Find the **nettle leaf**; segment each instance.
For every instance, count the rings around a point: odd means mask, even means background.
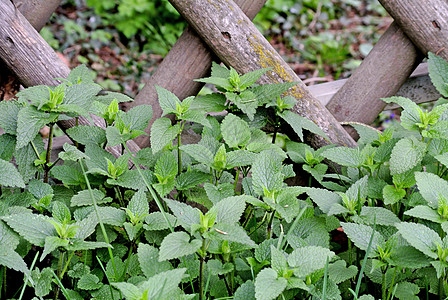
[[[198,170],[191,170],[193,171],[188,171],[180,174],[176,179],[176,189],[179,190],[186,190],[192,188],[205,182],[210,180],[211,175]]]
[[[2,112],[0,115],[0,126],[4,131],[4,132],[8,134],[15,135],[17,134],[17,127],[18,117],[19,111],[24,107],[15,101],[1,101],[0,104],[0,111]],[[19,95],[18,93],[17,96]]]
[[[153,114],[152,107],[149,105],[139,105],[132,108],[123,116],[122,115],[122,120],[126,126],[129,126],[129,130],[137,130],[144,131],[147,127],[151,119]]]
[[[175,95],[166,89],[159,86],[155,85],[155,88],[157,92],[159,104],[162,109],[164,115],[175,113],[177,112],[177,107],[181,105],[181,102],[176,95]]]
[[[400,222],[400,219],[391,211],[385,208],[381,207],[373,207],[363,206],[360,215],[364,221],[368,224],[372,225],[375,223],[378,225],[390,226],[394,226],[395,224]]]
[[[117,145],[119,145],[126,141],[130,139],[132,135],[129,133],[125,134],[121,134],[119,129],[118,128],[110,126],[106,128],[107,147],[113,147]]]
[[[284,82],[286,83],[281,83],[265,84],[250,88],[250,91],[254,94],[257,99],[259,99],[260,105],[263,104],[269,103],[272,99],[276,99],[277,97],[281,95],[292,87],[296,86],[299,83],[295,82]]]
[[[90,159],[85,161],[86,164],[88,169],[89,169],[89,173],[98,173],[90,170],[95,169],[100,169],[97,171],[99,171],[101,175],[103,170],[106,174],[108,170],[108,166],[107,161],[110,160],[111,162],[115,162],[115,157],[110,153],[103,149],[97,145],[93,144],[88,144],[85,149],[85,152],[89,154]]]
[[[448,72],[448,64],[446,60],[441,57],[436,55],[431,52],[428,52],[428,67],[429,75],[433,84],[436,88],[438,92],[442,94],[444,97],[448,97],[448,82],[447,78]]]
[[[187,269],[185,268],[179,268],[177,269],[171,270],[160,273],[150,278],[146,281],[140,284],[140,289],[146,292],[147,299],[176,299],[182,296],[176,292],[178,291],[178,286],[181,282]]]
[[[434,259],[438,259],[437,250],[437,245],[442,245],[442,241],[438,234],[433,230],[423,224],[403,222],[396,225],[402,237],[411,245],[418,250],[422,252],[428,256]]]
[[[106,134],[105,129],[97,126],[89,125],[78,125],[67,130],[67,135],[75,141],[81,144],[86,145],[92,143],[97,145],[101,145],[106,142]]]
[[[232,224],[237,223],[240,219],[245,209],[246,205],[245,199],[249,196],[244,195],[238,196],[230,197],[223,199],[215,204],[212,209],[216,209],[217,214],[216,221],[218,224],[225,223]]]
[[[133,99],[126,95],[122,93],[116,92],[106,91],[102,90],[101,93],[96,95],[95,100],[97,101],[104,104],[109,105],[115,100],[119,103],[126,102],[131,102],[134,100]]]
[[[316,271],[324,268],[327,260],[331,260],[335,253],[326,248],[314,246],[305,246],[307,247],[298,248],[293,251],[288,257],[288,262],[289,266],[294,268],[294,274],[298,277],[304,277],[309,275]]]
[[[211,239],[218,240],[226,240],[230,242],[235,242],[254,248],[258,246],[250,238],[245,230],[241,226],[234,224],[220,223],[213,226],[208,235]]]
[[[398,202],[406,196],[406,192],[404,189],[400,188],[396,188],[395,186],[391,185],[385,185],[383,189],[383,194],[384,204],[388,205],[397,203]]]
[[[16,147],[16,138],[13,136],[9,134],[3,134],[1,135],[0,136],[0,159],[7,161],[9,161],[12,159],[15,147]]]
[[[229,197],[234,195],[234,188],[232,184],[228,183],[226,183],[220,184],[216,186],[210,183],[204,183],[204,188],[206,192],[208,197],[214,205],[215,204],[225,198]]]
[[[214,163],[214,156],[211,151],[204,146],[199,144],[187,144],[189,145],[184,145],[179,148],[200,163],[202,163],[208,166],[212,166]]]
[[[85,179],[82,173],[76,169],[67,165],[56,165],[51,169],[51,173],[53,177],[57,179],[62,181],[65,185],[79,185],[84,183]]]
[[[338,260],[338,261],[328,265],[328,275],[331,280],[336,284],[338,284],[347,280],[355,277],[358,273],[358,269],[355,265],[351,265],[348,267],[346,267],[346,262],[343,260]]]
[[[272,150],[267,150],[258,154],[253,164],[252,169],[252,180],[253,186],[255,190],[258,194],[263,194],[265,190],[271,192],[277,190],[281,188],[283,184],[283,175],[281,172],[282,164],[281,160],[277,154]]]
[[[255,279],[255,298],[258,300],[271,300],[275,299],[286,289],[287,285],[287,279],[283,277],[278,277],[277,273],[274,269],[270,268],[262,269]]]
[[[226,109],[225,103],[226,99],[224,94],[216,93],[211,93],[213,94],[209,94],[196,98],[194,102],[191,104],[190,109],[195,110],[203,110],[209,112],[221,112]]]
[[[171,120],[167,118],[157,118],[154,122],[151,128],[151,136],[150,134],[151,147],[154,154],[161,150],[171,143],[177,136],[181,131],[180,124],[171,125]]]
[[[357,168],[364,164],[365,158],[361,151],[357,148],[353,149],[348,147],[333,147],[335,148],[330,148],[321,153],[322,156],[342,166]]]
[[[420,164],[426,152],[426,143],[418,141],[414,138],[404,138],[397,142],[394,147],[391,154],[390,162],[390,166],[391,174],[393,175],[406,172],[406,171],[410,170],[419,164]]]
[[[294,131],[298,136],[301,141],[303,141],[303,129],[305,129],[328,140],[329,140],[328,136],[326,135],[324,131],[313,122],[308,119],[301,116],[289,110],[286,110],[278,114],[285,122],[289,124]]]
[[[146,277],[151,277],[159,273],[173,269],[170,263],[166,261],[160,262],[159,259],[159,250],[152,246],[147,244],[139,243],[137,251],[138,259],[141,269]]]
[[[188,121],[197,123],[207,127],[212,128],[212,127],[208,119],[206,118],[205,111],[197,110],[191,110],[191,109],[187,111],[181,116],[181,119]]]
[[[94,99],[98,93],[102,88],[96,84],[76,84],[78,85],[67,86],[62,104],[67,105],[74,105],[78,106],[82,108],[89,108]]]
[[[107,179],[107,183],[112,185],[116,185],[127,188],[137,190],[141,189],[146,190],[147,188],[145,183],[137,169],[131,169],[133,170],[128,170],[121,175],[119,177],[117,180]],[[155,177],[152,171],[148,169],[142,169],[142,173],[146,180],[150,184],[155,183]]]
[[[257,155],[254,153],[250,151],[244,150],[237,150],[229,152],[228,152],[224,155],[226,155],[226,167],[227,169],[231,168],[244,166],[251,165],[255,159]]]
[[[32,179],[28,184],[28,191],[34,196],[38,199],[40,199],[48,195],[53,194],[53,188],[47,183],[41,182],[43,181]]]
[[[4,221],[24,238],[33,244],[43,247],[45,242],[46,237],[51,236],[57,236],[56,230],[53,225],[49,222],[50,218],[46,216],[42,215],[38,215],[27,213],[20,214],[16,214],[7,216],[0,217]]]
[[[340,195],[338,194],[325,189],[315,188],[306,188],[305,191],[308,194],[312,201],[316,203],[322,212],[328,214],[333,206],[336,204],[340,204],[342,203],[342,199]]]
[[[194,253],[201,248],[202,244],[201,240],[195,239],[190,242],[190,237],[187,233],[183,232],[174,232],[167,235],[162,242],[161,247],[160,245],[159,261],[170,260],[170,259],[179,258],[183,256],[189,255]]]
[[[95,275],[90,273],[82,276],[79,280],[77,284],[77,287],[82,290],[94,290],[98,289],[103,285],[99,280],[99,278]]]
[[[160,212],[154,212],[152,213],[151,213],[145,217],[145,223],[144,228],[147,230],[160,230],[169,229],[170,225],[174,227],[179,225],[180,224],[176,224],[177,219],[173,215],[166,213],[165,214],[170,224],[167,223],[162,213]]]
[[[65,239],[62,239],[58,237],[54,236],[48,236],[45,238],[45,242],[44,249],[40,258],[40,261],[44,261],[42,260],[49,254],[56,249],[60,247],[65,247],[68,245],[69,241]]]
[[[282,276],[285,271],[289,270],[289,268],[285,254],[281,251],[277,249],[274,245],[271,245],[271,264],[272,268],[276,271],[279,276]]]
[[[245,89],[249,87],[257,81],[260,77],[271,69],[272,68],[263,68],[265,69],[261,69],[249,72],[245,74],[240,77],[240,89]]]
[[[0,159],[0,186],[4,186],[15,187],[25,188],[25,184],[23,179],[21,175],[18,171],[14,166],[14,165],[4,160]]]
[[[420,114],[421,110],[416,103],[409,99],[404,97],[398,97],[394,97],[384,98],[380,99],[388,103],[395,103],[401,106],[405,110],[402,113],[400,118],[402,127],[403,127],[409,130],[418,131],[419,129],[417,124],[421,122]]]
[[[229,273],[234,270],[234,265],[231,263],[226,263],[224,264],[220,261],[216,259],[212,259],[207,262],[207,266],[212,275],[223,275]]]
[[[403,213],[406,215],[431,221],[437,223],[441,223],[444,221],[435,209],[425,205],[418,205]]]
[[[430,173],[422,172],[415,172],[415,177],[420,193],[432,208],[438,208],[439,199],[442,197],[448,200],[448,182],[434,174]]]
[[[49,123],[56,121],[59,115],[60,114],[54,113],[50,113],[39,111],[33,106],[22,108],[18,114],[17,125],[17,141],[16,148],[19,149],[25,146],[34,139],[37,135],[40,129]]]
[[[422,252],[411,246],[399,246],[394,248],[394,250],[391,255],[391,261],[394,265],[405,268],[417,269],[429,266],[432,259],[424,254]]]
[[[93,205],[89,190],[84,190],[79,192],[71,198],[71,206],[88,206]],[[101,191],[96,189],[92,189],[92,193],[94,198],[95,199],[97,204],[101,204],[109,202],[113,200],[109,197],[106,198],[104,192]]]
[[[113,282],[112,285],[113,286],[119,290],[124,295],[127,300],[138,300],[142,299],[143,295],[143,293],[138,287],[133,284],[124,282]]]
[[[174,177],[177,173],[178,163],[176,157],[170,152],[163,152],[159,157],[156,163],[154,168],[154,172],[158,179],[160,183],[164,183],[163,181],[169,178]]]
[[[227,92],[226,95],[227,99],[232,102],[245,114],[246,114],[249,120],[252,121],[255,119],[256,110],[259,105],[259,101],[258,100],[253,93],[250,90],[246,90],[238,94],[231,92]]]
[[[355,245],[357,247],[362,250],[366,251],[368,247],[371,236],[374,234],[369,254],[369,257],[377,256],[375,252],[379,245],[382,247],[385,242],[384,238],[378,231],[374,231],[372,227],[366,225],[353,223],[347,223],[341,222],[342,227],[349,238]]]
[[[52,207],[52,217],[58,222],[62,224],[70,222],[71,218],[70,210],[68,208],[65,204],[59,201],[54,201]]]
[[[15,157],[19,172],[23,177],[25,183],[34,177],[38,169],[33,162],[36,160],[36,155],[31,144],[29,144],[19,149],[15,149],[14,157]],[[44,150],[44,144],[41,137],[37,136],[33,142],[38,152],[42,153]]]
[[[255,299],[255,287],[254,283],[250,280],[247,280],[247,281],[239,286],[235,292],[233,300],[240,300]]]
[[[95,78],[95,73],[87,68],[84,64],[79,66],[78,66],[72,70],[70,72],[66,80],[74,84],[78,84],[80,83],[87,84],[92,83]]]
[[[200,224],[201,220],[200,218],[201,214],[199,210],[188,205],[180,202],[164,198],[165,201],[173,213],[177,218],[181,226],[185,228],[187,231],[191,231],[191,226],[194,224]]]
[[[27,274],[29,273],[29,271],[26,264],[21,256],[16,252],[15,252],[13,248],[6,244],[0,243],[0,265],[6,266],[8,268]]]
[[[20,238],[18,234],[16,233],[2,221],[0,221],[0,245],[7,246],[11,248],[12,250],[16,249],[20,242]]]
[[[127,212],[132,214],[135,218],[139,218],[139,219],[147,215],[149,211],[149,206],[147,198],[145,193],[141,190],[134,194],[134,195],[129,202],[126,209]]]
[[[67,143],[66,142],[63,146],[63,151],[58,154],[59,158],[63,159],[65,161],[71,160],[72,161],[77,161],[83,159],[89,159],[89,157],[85,154],[79,150],[74,146]]]
[[[227,145],[231,148],[238,148],[245,145],[249,142],[251,135],[250,129],[248,124],[240,118],[233,114],[229,113],[224,119],[221,124],[221,131],[224,139]]]

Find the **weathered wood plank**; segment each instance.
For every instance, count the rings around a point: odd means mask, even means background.
[[[368,55],[345,83],[336,93],[331,99],[326,106],[338,121],[354,121],[369,124],[373,122],[384,108],[386,104],[380,98],[389,97],[395,95],[414,69],[421,61],[423,56],[394,21],[382,36]],[[355,136],[358,134],[354,131],[350,133]]]
[[[297,86],[289,90],[289,94],[295,97],[299,102],[292,110],[297,113],[312,120],[326,132],[331,142],[354,147],[356,143],[325,107],[317,100],[294,72],[239,8],[232,0],[216,0],[212,2],[206,2],[198,0],[169,0],[173,5],[189,23],[220,59],[225,63],[235,68],[238,72],[243,73],[270,66],[274,69],[258,80],[259,84],[281,82],[298,82]],[[327,143],[322,139],[313,135],[310,142],[313,146],[318,147]]]
[[[433,0],[429,1],[413,0],[378,0],[406,34],[420,50],[425,55],[430,51],[438,54],[448,61],[448,1],[444,0]]]
[[[415,70],[402,86],[400,88],[395,95],[398,96],[402,96],[410,99],[417,103],[422,103],[435,101],[441,97],[440,93],[435,88],[432,84],[428,74],[426,63],[421,63]],[[327,105],[330,100],[347,81],[349,79],[342,79],[331,82],[323,83],[311,86],[309,88],[313,94],[322,104]],[[396,104],[389,104],[384,107],[384,110],[394,109],[398,107]]]
[[[136,95],[134,102],[129,106],[133,107],[142,104],[150,104],[153,109],[153,117],[149,125],[145,131],[149,134],[152,123],[163,114],[157,99],[157,94],[154,86],[157,85],[165,88],[172,92],[181,100],[193,95],[196,95],[204,84],[192,80],[205,77],[209,74],[211,66],[213,60],[219,60],[189,25],[177,41],[141,91]],[[249,18],[253,19],[267,0],[237,0],[236,3]],[[136,142],[142,147],[148,147],[150,144],[149,136],[141,136],[136,138]]]

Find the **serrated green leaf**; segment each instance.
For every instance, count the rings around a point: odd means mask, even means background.
[[[420,251],[415,248],[411,246],[401,246],[393,248],[395,249],[391,254],[391,262],[392,264],[400,267],[405,268],[417,269],[429,266],[432,259],[427,256]]]
[[[240,118],[233,114],[229,113],[224,119],[221,124],[221,131],[224,139],[227,145],[231,148],[238,148],[245,145],[249,142],[251,135],[248,124]]]
[[[0,115],[0,128],[2,128],[4,132],[8,134],[15,135],[17,134],[17,123],[19,111],[21,110],[22,106],[18,103],[15,101],[1,101],[0,104],[0,111],[2,112]]]
[[[307,130],[314,134],[318,135],[328,140],[328,137],[323,130],[319,127],[313,122],[289,110],[285,110],[278,115],[285,121],[285,122],[289,124],[296,134],[297,134],[301,141],[303,141],[303,129]]]
[[[191,104],[190,109],[195,110],[203,110],[209,112],[220,112],[226,109],[225,105],[226,99],[224,94],[216,93],[211,93],[213,94],[209,94],[196,98],[194,102]]]
[[[223,275],[228,273],[234,270],[234,265],[231,263],[226,263],[224,264],[220,261],[216,259],[211,259],[213,260],[209,260],[207,263],[208,270],[213,274],[211,275]]]
[[[215,204],[221,200],[223,199],[234,195],[234,188],[232,184],[228,183],[226,183],[220,184],[216,186],[210,183],[204,183],[204,188],[206,192],[208,197],[211,201],[211,202]]]
[[[40,258],[40,261],[43,261],[44,258],[53,251],[60,247],[64,247],[68,245],[69,241],[65,239],[62,239],[58,237],[54,236],[48,236],[45,238],[45,242],[44,249]]]
[[[60,158],[65,161],[69,160],[72,161],[77,161],[83,159],[89,159],[89,157],[85,154],[79,150],[74,146],[67,143],[66,142],[63,146],[63,151],[58,154],[59,158]]]
[[[134,224],[129,222],[125,222],[123,225],[124,228],[127,234],[130,241],[134,241],[138,235],[138,234],[144,225],[142,223],[138,223]]]
[[[304,277],[316,271],[324,268],[327,260],[331,260],[335,253],[326,248],[313,246],[308,246],[296,249],[288,256],[288,262],[289,266],[294,268],[294,274],[298,277]]]
[[[126,102],[131,102],[134,100],[133,99],[126,95],[118,92],[105,91],[103,90],[102,92],[95,97],[95,100],[107,105],[111,105],[109,104],[114,100],[115,100],[119,103]]]
[[[194,224],[200,224],[200,218],[201,212],[196,208],[194,208],[186,204],[176,201],[168,199],[164,199],[168,206],[171,210],[178,220],[181,226],[185,228],[187,231],[191,231],[191,226]]]
[[[197,123],[207,127],[211,128],[211,125],[208,119],[206,118],[205,111],[197,110],[193,110],[191,109],[187,111],[181,116],[181,119],[188,121]]]
[[[198,170],[191,170],[193,171],[188,171],[184,173],[181,173],[176,179],[176,189],[179,190],[186,190],[194,187],[205,182],[210,180],[211,175],[200,171]]]
[[[67,86],[62,104],[67,105],[75,105],[84,109],[88,109],[96,96],[101,89],[100,85],[94,84],[76,84],[78,85]]]
[[[258,154],[253,164],[252,169],[252,181],[254,189],[258,194],[263,194],[265,190],[271,192],[277,190],[281,188],[283,184],[283,175],[281,172],[282,163],[278,156],[271,150],[267,150],[262,152]]]
[[[157,92],[159,104],[162,109],[163,113],[162,115],[170,114],[172,113],[176,113],[177,111],[177,106],[181,104],[180,100],[174,94],[167,90],[159,86],[155,85],[155,88]]]
[[[172,269],[171,265],[168,261],[159,262],[159,250],[156,248],[147,244],[139,243],[137,251],[138,259],[141,268],[143,272],[146,277],[151,277],[159,273]]]
[[[11,160],[13,155],[16,143],[16,139],[14,136],[7,134],[4,134],[0,135],[0,159],[7,161]]]
[[[46,237],[51,236],[57,236],[56,230],[52,224],[47,221],[51,219],[49,217],[42,215],[38,215],[26,213],[24,214],[17,214],[6,216],[0,217],[4,221],[24,238],[33,244],[43,247],[45,242]]]
[[[234,295],[234,300],[244,300],[255,299],[255,287],[254,283],[250,280],[247,281],[239,286],[236,291]]]
[[[420,292],[420,288],[417,284],[409,282],[399,282],[396,287],[394,296],[401,300],[401,299],[406,300],[417,300],[421,298],[416,295]]]
[[[226,153],[226,168],[231,168],[244,166],[251,165],[255,159],[256,157],[256,153],[250,151],[244,150],[234,150],[236,151],[231,151]]]
[[[307,246],[318,246],[322,247],[329,248],[330,242],[330,236],[326,225],[324,221],[320,219],[313,217],[307,217],[299,220],[296,226],[293,230],[287,237],[287,241],[292,248],[294,249]]]
[[[214,163],[214,156],[211,151],[204,146],[203,146],[199,144],[187,144],[189,145],[184,145],[180,147],[180,149],[195,159],[195,160],[208,166],[212,166]]]
[[[250,121],[254,121],[257,108],[259,106],[259,102],[258,100],[253,93],[249,90],[246,90],[238,94],[231,92],[227,92],[226,95],[227,100],[235,104],[243,113],[247,115],[247,116]]]
[[[86,206],[93,205],[93,203],[88,190],[84,190],[79,192],[71,198],[71,206]],[[109,202],[113,200],[109,197],[105,198],[105,194],[101,191],[96,189],[92,189],[92,192],[97,204],[101,204]]]
[[[22,108],[18,114],[17,125],[17,141],[16,148],[19,149],[25,146],[30,142],[34,140],[38,133],[40,129],[49,123],[53,122],[60,116],[56,113],[50,113],[39,111],[34,107],[30,106],[28,107]]]
[[[177,291],[179,284],[182,280],[186,271],[186,268],[180,268],[172,270],[166,271],[153,276],[146,281],[140,284],[141,289],[147,292],[147,299],[164,299],[162,300],[174,299],[173,295],[173,291]]]
[[[287,280],[282,277],[278,277],[277,273],[274,269],[268,268],[264,268],[266,269],[261,270],[257,276],[255,280],[255,296],[257,300],[269,300],[276,299],[286,288],[287,284]]]
[[[34,177],[38,169],[33,162],[36,160],[36,155],[31,144],[29,144],[19,149],[15,149],[14,157],[15,157],[19,172],[22,176],[25,183]],[[33,142],[38,152],[42,153],[44,149],[44,144],[41,137],[39,136],[34,139]]]
[[[212,84],[218,87],[220,87],[228,91],[229,91],[234,89],[229,80],[230,79],[225,78],[215,77],[209,77],[207,78],[195,79],[194,81]]]
[[[72,251],[91,250],[101,248],[111,248],[111,245],[108,244],[104,242],[94,242],[81,240],[81,239],[74,238],[72,239],[71,239],[69,244],[66,247],[68,251]]]
[[[316,203],[322,211],[323,212],[328,214],[333,206],[336,204],[340,204],[342,203],[341,196],[336,193],[329,191],[325,189],[315,188],[307,188],[305,191],[310,197],[312,201]]]
[[[73,69],[72,69],[67,78],[67,80],[74,84],[78,84],[81,83],[85,84],[92,83],[95,78],[95,73],[87,68],[85,65],[80,65]]]
[[[390,102],[396,103],[401,106],[404,110],[401,115],[401,125],[405,128],[409,130],[418,131],[419,129],[417,124],[421,122],[421,118],[420,116],[421,110],[416,103],[409,99],[404,97],[398,97],[394,97],[386,98],[381,99],[387,103],[392,103]]]
[[[437,223],[441,223],[444,221],[443,220],[436,210],[428,206],[420,205],[418,205],[413,208],[403,213],[406,215],[431,221]]]
[[[212,209],[216,209],[217,214],[216,221],[218,224],[225,223],[232,224],[236,223],[240,220],[241,216],[245,209],[246,205],[245,201],[246,195],[242,195],[240,196],[235,196],[226,198],[221,200],[214,205]]]
[[[256,71],[249,72],[245,74],[240,77],[240,87],[241,89],[245,89],[249,87],[253,84],[264,74],[270,70],[270,68],[263,68],[265,69],[254,70]]]
[[[47,183],[45,183],[39,180],[31,180],[28,185],[28,191],[34,195],[37,199],[40,199],[48,195],[53,194],[53,188]]]
[[[19,244],[20,240],[19,236],[2,221],[0,221],[0,245],[9,247],[11,250],[15,250]]]
[[[398,189],[394,186],[390,185],[386,185],[383,189],[383,194],[384,204],[388,205],[397,203],[398,202],[406,196],[406,192],[405,190],[400,188]]]
[[[420,172],[416,172],[415,175],[416,180],[420,193],[432,208],[438,208],[439,199],[442,197],[448,200],[448,182],[434,174],[430,173]]]
[[[384,247],[385,239],[378,231],[374,231],[372,227],[363,224],[347,223],[341,222],[341,225],[349,239],[355,244],[355,246],[362,250],[366,251],[369,245],[369,242],[371,238],[372,234],[374,234],[372,241],[370,250],[369,257],[373,257],[377,254],[375,252],[378,246]]]
[[[331,148],[324,151],[321,155],[326,158],[340,165],[348,167],[357,168],[363,165],[365,158],[359,149],[355,149],[346,147],[334,147],[336,148]]]
[[[163,152],[159,157],[156,163],[154,168],[154,172],[157,177],[158,178],[160,183],[163,183],[163,181],[168,179],[169,178],[173,178],[177,173],[178,163],[176,157],[170,152]]]
[[[53,177],[57,179],[62,181],[65,185],[79,185],[84,183],[85,181],[83,174],[76,169],[71,167],[68,165],[56,165],[51,169],[51,173]]]
[[[171,259],[178,258],[195,253],[195,252],[201,248],[202,243],[199,239],[195,239],[190,242],[190,237],[187,233],[183,232],[174,232],[167,235],[162,242],[160,247],[159,258],[159,262]]]
[[[125,134],[121,134],[119,129],[115,127],[110,127],[110,126],[106,128],[106,132],[107,146],[109,147],[113,147],[117,145],[119,145],[125,142],[131,138],[131,134],[129,133]]]
[[[209,237],[216,240],[226,240],[230,242],[235,242],[255,248],[257,245],[250,238],[245,230],[241,226],[234,224],[220,223],[213,226],[208,234]]]
[[[146,225],[143,227],[147,230],[160,230],[169,229],[170,226],[167,223],[161,212],[154,212],[152,213],[151,213],[145,217],[145,221]],[[165,214],[169,221],[171,226],[179,225],[175,223],[177,220],[173,215],[166,213]]]
[[[347,280],[355,277],[358,273],[358,269],[355,265],[351,265],[348,267],[346,267],[346,262],[343,260],[339,260],[335,262],[328,265],[328,275],[331,280],[336,284],[338,284]]]
[[[138,300],[142,299],[143,295],[143,293],[139,288],[134,285],[130,283],[122,282],[113,282],[112,285],[113,286],[119,290],[125,296],[126,300]]]
[[[399,232],[404,239],[415,248],[433,259],[437,259],[438,256],[436,252],[437,250],[437,245],[442,245],[442,241],[438,234],[434,231],[426,226],[422,224],[403,222],[395,225],[398,228]]]
[[[85,149],[85,152],[89,154],[90,160],[86,160],[85,162],[89,170],[97,168],[106,172],[107,172],[108,169],[107,160],[110,160],[111,162],[115,162],[115,157],[110,153],[106,151],[97,145],[92,144],[88,144]],[[94,173],[96,172],[91,172]]]
[[[0,186],[16,187],[25,188],[25,184],[23,179],[21,175],[18,171],[14,166],[14,165],[4,160],[0,159]]]
[[[394,226],[395,224],[400,222],[400,219],[391,211],[385,208],[381,207],[373,207],[363,206],[360,215],[366,223],[367,224],[373,225],[375,223],[378,225],[390,226]]]
[[[137,190],[145,190],[147,189],[146,185],[139,172],[135,169],[130,169],[132,170],[128,170],[121,175],[116,180],[110,179],[106,180],[108,184],[116,185],[127,188]],[[155,177],[152,171],[148,169],[142,169],[142,173],[149,185],[150,184],[155,183]]]
[[[127,206],[126,211],[129,211],[135,218],[140,220],[142,218],[146,216],[149,212],[149,206],[147,198],[145,193],[141,190],[134,194],[134,195],[129,202]]]
[[[29,271],[26,264],[20,255],[16,252],[15,252],[13,248],[6,244],[0,243],[0,265],[6,266],[8,268],[27,274],[29,273]]]
[[[92,143],[97,145],[101,145],[106,142],[106,134],[104,129],[100,127],[91,125],[78,125],[67,130],[67,135],[75,141],[81,144],[86,145]]]
[[[54,201],[52,207],[52,217],[58,222],[62,224],[70,222],[71,218],[70,210],[68,208],[65,204],[59,201]]]
[[[125,125],[128,126],[131,131],[136,130],[144,131],[147,127],[151,119],[153,114],[152,107],[149,105],[139,105],[132,108],[128,111],[126,113],[122,118]]]
[[[273,269],[277,272],[278,276],[282,276],[285,272],[289,270],[289,268],[285,254],[281,251],[277,249],[274,245],[271,245],[271,265]]]
[[[259,99],[260,104],[264,104],[269,102],[273,99],[275,99],[279,96],[280,96],[289,89],[297,85],[297,82],[287,82],[283,83],[279,83],[267,84],[260,85],[249,89],[255,94],[255,98]]]
[[[438,92],[442,94],[444,97],[448,97],[448,83],[447,79],[448,71],[448,64],[446,60],[441,57],[436,55],[431,52],[428,52],[428,67],[429,75],[433,84],[436,88]]]
[[[181,131],[180,125],[178,124],[171,126],[171,120],[167,118],[158,118],[153,124],[151,128],[151,134],[150,138],[151,142],[151,146],[153,153],[156,153],[164,148],[173,141],[176,137]]]
[[[82,290],[94,290],[98,289],[103,285],[101,284],[103,283],[99,282],[99,278],[95,275],[90,273],[82,276],[79,280],[77,284],[77,287]]]
[[[392,175],[403,173],[413,168],[419,164],[422,160],[426,151],[426,144],[415,139],[410,138],[402,139],[396,143],[392,151],[390,161],[390,169]]]

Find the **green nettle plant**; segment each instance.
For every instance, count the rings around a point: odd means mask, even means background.
[[[402,106],[401,123],[383,132],[358,124],[352,124],[360,135],[359,148],[327,146],[317,149],[289,140],[282,130],[289,125],[301,141],[304,129],[326,138],[325,133],[310,121],[290,111],[297,102],[291,97],[281,95],[296,83],[256,85],[256,80],[270,70],[264,69],[241,75],[231,69],[213,63],[211,77],[197,80],[215,85],[218,92],[181,101],[169,91],[156,86],[163,115],[174,115],[174,120],[161,116],[151,127],[151,146],[134,153],[129,151],[126,142],[142,134],[152,116],[151,106],[138,106],[126,112],[119,111],[119,102],[132,100],[120,94],[102,91],[84,65],[76,68],[57,87],[39,86],[26,89],[17,94],[17,100],[0,103],[0,126],[4,132],[0,137],[0,293],[2,299],[186,299],[418,299],[436,294],[443,300],[448,294],[448,141],[448,104],[441,98],[430,112],[424,111],[411,100],[399,97],[384,99]],[[55,160],[52,155],[55,124],[59,121],[83,117],[90,119],[91,113],[104,119],[105,128],[79,124],[65,132],[73,143],[65,144]],[[442,95],[448,98],[448,62],[429,53],[429,70],[432,81]],[[310,179],[308,186],[288,186],[285,182],[300,165]],[[185,131],[197,133],[199,143],[183,144]],[[50,126],[50,135],[45,143],[38,134],[44,125]],[[341,165],[340,173],[332,173],[325,160]],[[118,147],[122,156],[114,157],[105,147]],[[22,273],[24,281],[12,280]]]

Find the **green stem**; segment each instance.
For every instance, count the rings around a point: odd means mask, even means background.
[[[203,279],[204,260],[205,250],[205,239],[202,239],[202,252],[200,256],[200,268],[199,273],[200,271],[199,278],[199,299],[202,300],[204,299]]]
[[[61,280],[62,268],[65,256],[65,252],[60,252],[58,263],[57,274],[57,278]],[[54,299],[57,300],[58,298],[60,287],[58,284],[55,288],[54,295]]]
[[[49,125],[50,129],[47,148],[46,158],[44,170],[44,183],[48,183],[49,175],[49,167],[51,156],[52,145],[53,141],[54,127],[54,123],[50,123]]]
[[[125,268],[121,278],[120,280],[124,280],[129,266],[131,256],[132,252],[132,242],[131,245],[129,248],[128,256],[126,262]]]
[[[115,186],[114,189],[118,199],[121,207],[122,207],[126,206],[124,204],[124,200],[122,196],[121,192],[118,186]]]
[[[267,238],[265,239],[270,239],[272,236],[272,225],[275,213],[275,209],[274,211],[272,211],[268,224],[267,229]]]
[[[383,273],[382,271],[382,299],[386,299],[386,294],[387,290],[386,283],[386,273],[388,268],[386,267],[384,271]]]
[[[178,175],[180,175],[182,171],[181,158],[181,148],[180,150],[181,144],[181,135],[183,128],[183,127],[185,123],[182,124],[182,121],[181,124],[181,130],[178,135],[178,150],[177,148],[178,154]]]
[[[68,267],[73,256],[75,252],[76,251],[72,251],[62,271],[60,277],[62,279]]]
[[[33,142],[32,140],[30,143],[35,154],[36,154],[38,160],[39,158],[40,160],[40,155],[36,147]]]
[[[109,287],[112,298],[114,300],[112,284],[112,282],[109,277],[101,261],[97,255],[96,257],[98,262],[106,277],[109,284]],[[121,298],[121,290],[119,290],[120,294],[120,300]]]
[[[289,229],[286,235],[286,236],[283,240],[280,246],[279,250],[283,249],[285,244],[287,241],[290,234],[294,231],[298,224],[298,223],[305,211],[308,207],[306,205],[305,207],[301,209],[301,210],[295,219],[293,223]]]
[[[94,196],[83,164],[80,160],[80,165],[83,172],[84,176],[89,192],[90,197],[93,203],[94,208],[97,218],[99,222],[102,233],[104,237],[105,243],[110,244],[107,233],[99,213],[95,197]],[[111,261],[116,279],[118,279],[118,273],[114,259],[112,251],[110,247],[107,247],[109,255],[111,259]]]
[[[135,164],[134,158],[131,153],[126,144],[127,143],[123,143],[123,145],[128,153],[130,154],[131,161],[133,162],[138,171],[140,176],[143,180],[151,195],[155,201],[164,218],[168,225],[171,232],[174,232],[174,229],[171,224],[166,215],[166,213],[161,203],[157,194],[150,184],[148,183],[146,179],[143,175],[140,167],[136,162]]]
[[[234,181],[234,190],[236,194],[237,185],[239,177],[240,171],[240,170],[238,167],[237,170]]]
[[[39,252],[37,252],[35,256],[31,265],[29,274],[25,276],[25,281],[20,294],[19,299],[20,300],[22,299],[23,295],[29,279],[31,275],[32,270],[33,270],[38,257],[39,256]]]
[[[387,300],[389,300],[391,296],[392,291],[394,283],[395,283],[395,279],[397,271],[397,267],[395,266],[394,268],[394,272],[391,284],[389,290],[387,297]]]

